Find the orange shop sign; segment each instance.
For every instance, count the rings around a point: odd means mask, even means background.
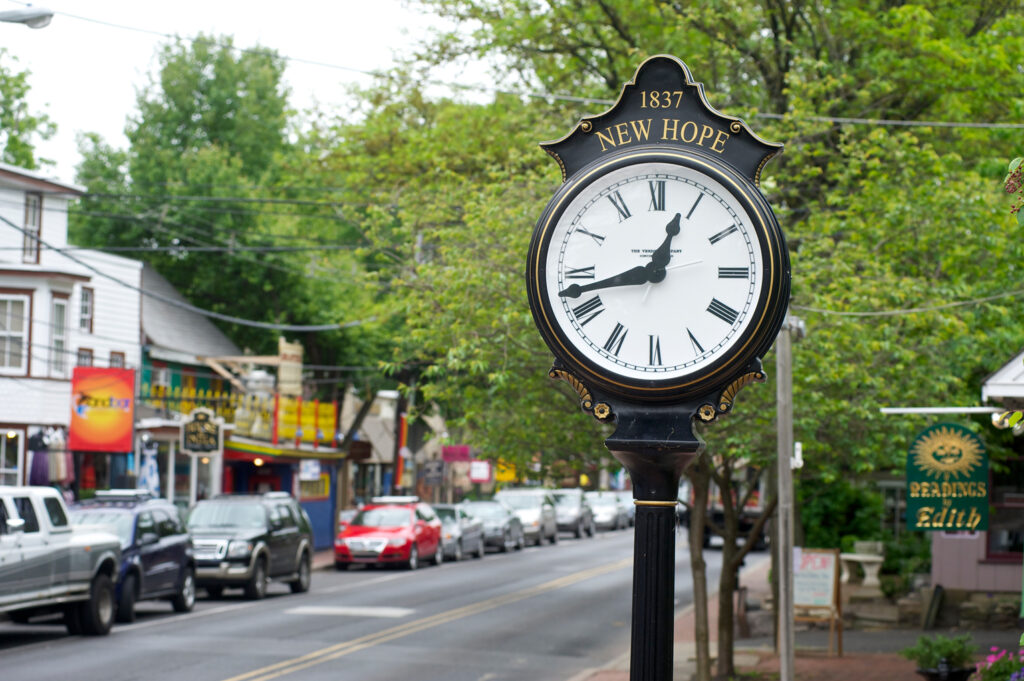
[[[132,436],[133,430],[135,394],[135,372],[131,369],[123,369],[88,367],[74,367],[72,381],[72,408],[70,422],[68,448],[73,451],[128,452],[133,450]]]

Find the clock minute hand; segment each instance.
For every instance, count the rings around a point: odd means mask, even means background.
[[[598,289],[622,286],[638,285],[648,283],[651,273],[648,265],[640,265],[624,272],[605,279],[584,285],[574,284],[559,292],[558,295],[562,297],[576,298],[586,292]]]

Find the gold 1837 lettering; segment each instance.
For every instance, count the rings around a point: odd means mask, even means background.
[[[670,108],[679,108],[683,95],[683,90],[670,91],[666,90],[663,91],[653,90],[651,91],[641,91],[641,108],[665,109]]]

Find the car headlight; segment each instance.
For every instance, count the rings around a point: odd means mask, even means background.
[[[393,547],[402,547],[407,543],[407,539],[403,537],[395,537],[388,540],[388,546]]]
[[[246,541],[231,541],[228,546],[227,553],[227,558],[243,558],[248,556],[251,554],[253,547],[253,543]]]

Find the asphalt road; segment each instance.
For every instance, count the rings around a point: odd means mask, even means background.
[[[227,592],[220,602],[201,597],[193,613],[178,616],[162,601],[139,603],[137,623],[116,626],[107,638],[70,637],[58,622],[26,625],[0,624],[0,678],[21,681],[267,681],[277,679],[312,681],[394,681],[405,678],[426,681],[565,681],[586,669],[601,666],[628,650],[629,641],[633,545],[633,531],[599,533],[595,538],[572,539],[563,535],[560,542],[509,554],[488,553],[486,557],[407,571],[396,569],[359,569],[346,572],[316,571],[310,592],[293,596],[285,585],[273,584],[265,601],[246,601],[239,592]],[[691,580],[685,534],[677,535],[676,608],[683,608],[691,602]],[[710,584],[716,585],[720,555],[714,550],[706,552]]]

